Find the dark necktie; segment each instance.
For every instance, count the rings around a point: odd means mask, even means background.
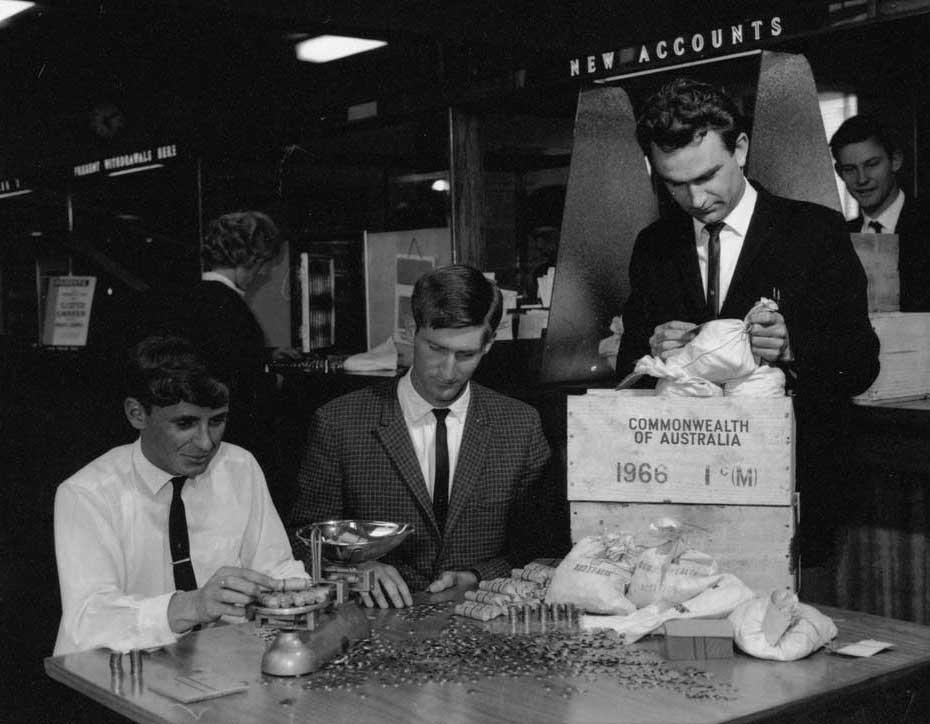
[[[173,568],[175,585],[178,590],[188,591],[197,589],[196,580],[190,557],[189,538],[185,507],[181,495],[182,488],[187,479],[184,475],[171,478],[173,493],[169,515],[169,543]]]
[[[707,306],[712,318],[716,318],[719,311],[719,276],[720,254],[720,232],[724,226],[724,222],[713,222],[704,227],[709,231],[707,277]]]
[[[433,409],[432,411],[436,419],[435,450],[435,473],[433,491],[433,506],[434,512],[440,532],[444,532],[448,508],[449,462],[447,439],[447,431],[445,419],[449,413],[449,409]]]
[[[883,226],[879,221],[871,220],[868,225],[876,234],[882,233],[883,229]]]

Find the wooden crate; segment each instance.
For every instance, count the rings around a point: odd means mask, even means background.
[[[722,572],[731,572],[760,594],[775,588],[796,589],[793,541],[796,528],[796,498],[794,490],[794,416],[791,398],[660,398],[648,391],[591,390],[585,395],[568,397],[567,444],[568,496],[571,506],[572,541],[597,533],[645,531],[658,518],[671,517],[694,528],[688,544],[716,558]]]
[[[870,388],[855,398],[859,401],[877,401],[920,398],[930,395],[930,313],[912,313],[891,312],[870,314],[870,319],[880,341],[880,360],[881,368],[878,376]]]
[[[900,286],[898,265],[899,243],[897,234],[852,233],[851,237],[853,245],[865,271],[868,283],[868,312],[897,312],[900,308]]]

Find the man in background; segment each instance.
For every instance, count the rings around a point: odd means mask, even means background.
[[[874,119],[864,114],[846,119],[830,140],[836,171],[860,207],[860,215],[847,223],[849,231],[855,233],[894,233],[899,237],[900,310],[906,312],[930,312],[930,211],[916,200],[906,195],[897,180],[904,158],[889,131]]]
[[[454,264],[427,273],[416,282],[411,305],[416,326],[412,367],[401,378],[345,395],[320,408],[314,415],[299,476],[299,492],[288,523],[292,528],[333,519],[355,518],[413,524],[414,532],[382,561],[366,564],[375,571],[375,590],[364,598],[367,605],[406,607],[412,604],[411,591],[438,592],[457,585],[472,586],[480,579],[504,576],[533,557],[536,543],[546,537],[546,531],[534,529],[534,522],[544,518],[538,509],[540,485],[551,454],[535,409],[469,381],[491,344],[503,311],[500,291],[475,268]],[[297,554],[304,548],[295,541]]]
[[[55,655],[104,646],[123,651],[169,644],[193,627],[215,621],[222,616],[243,616],[245,606],[263,590],[273,590],[277,578],[307,577],[302,564],[293,559],[287,535],[269,495],[261,469],[247,450],[222,441],[228,409],[228,388],[210,372],[191,344],[179,338],[149,337],[132,348],[126,370],[124,413],[139,437],[134,443],[116,447],[93,461],[59,486],[55,501],[55,545],[63,612],[54,651]]]
[[[277,227],[269,216],[257,211],[240,211],[223,215],[209,222],[201,246],[202,275],[200,281],[190,287],[168,290],[152,299],[141,337],[154,333],[181,336],[194,344],[212,372],[228,386],[230,392],[229,411],[225,440],[249,449],[260,464],[276,501],[285,499],[279,478],[280,452],[274,433],[275,377],[266,370],[271,357],[264,332],[246,300],[246,293],[262,284],[266,267],[279,256],[283,243]]]

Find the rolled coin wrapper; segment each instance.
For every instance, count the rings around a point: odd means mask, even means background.
[[[509,578],[496,578],[498,579],[485,580],[479,581],[479,590],[489,591],[523,598],[538,597],[539,589],[538,584],[530,581],[516,580]]]
[[[487,621],[506,614],[506,609],[500,606],[493,605],[470,601],[466,601],[456,605],[454,609],[455,614],[482,621]]]
[[[513,600],[511,596],[504,594],[481,590],[475,591],[466,591],[464,595],[466,600],[476,602],[505,607],[510,604]]]
[[[512,577],[545,585],[547,585],[555,571],[554,567],[538,563],[530,563],[521,569],[514,569],[512,572]],[[515,575],[518,571],[520,575]]]
[[[294,607],[299,607],[325,602],[329,596],[330,588],[326,586],[312,586],[299,590],[263,593],[259,596],[258,602],[262,607],[270,609],[284,609]],[[310,580],[308,579],[288,579],[292,580]]]
[[[293,591],[303,591],[313,587],[314,583],[312,579],[308,578],[288,578],[279,580],[279,586],[276,590],[284,592]]]

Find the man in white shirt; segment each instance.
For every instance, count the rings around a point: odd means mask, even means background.
[[[271,501],[261,469],[247,450],[222,441],[228,409],[228,388],[212,375],[189,343],[176,337],[149,337],[132,348],[127,370],[124,410],[130,424],[140,432],[136,442],[115,448],[97,458],[59,486],[55,501],[55,545],[62,601],[62,617],[54,651],[55,655],[104,646],[121,651],[165,645],[196,626],[211,623],[224,616],[242,617],[245,607],[263,590],[273,590],[279,578],[307,576],[302,563],[294,560],[284,528]]]
[[[846,223],[850,232],[898,234],[899,245],[900,309],[906,312],[930,312],[930,244],[926,241],[930,235],[930,210],[916,199],[908,196],[897,182],[903,163],[903,155],[889,130],[869,116],[859,115],[846,119],[831,139],[830,144],[837,172],[860,207],[860,215]]]
[[[413,524],[414,532],[383,560],[368,564],[375,570],[375,590],[364,598],[367,605],[403,607],[412,603],[411,591],[426,590],[435,593],[452,587],[474,585],[479,579],[503,576],[533,557],[534,547],[547,532],[533,529],[541,516],[540,484],[551,454],[535,409],[470,381],[484,355],[488,352],[503,311],[500,291],[475,268],[453,264],[425,274],[416,282],[411,303],[416,326],[412,367],[402,378],[345,395],[323,406],[314,415],[298,480],[300,488],[288,524],[295,527],[336,518],[361,518]]]

